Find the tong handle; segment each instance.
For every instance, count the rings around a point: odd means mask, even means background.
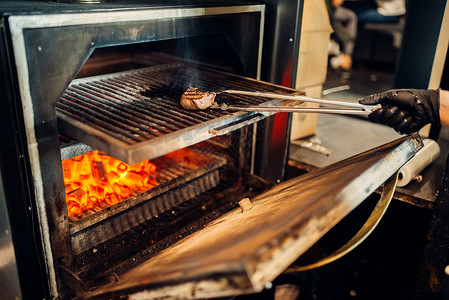
[[[290,106],[225,106],[223,105],[219,107],[223,110],[239,111],[262,112],[270,112],[274,113],[281,112],[286,112],[309,113],[316,113],[335,114],[358,115],[363,114],[361,115],[366,115],[371,112],[361,109],[350,109],[328,108],[306,108]]]
[[[263,92],[256,92],[237,90],[225,90],[220,93],[236,94],[239,95],[245,95],[259,97],[263,97],[279,99],[290,100],[296,100],[300,101],[316,103],[332,105],[343,106],[357,108],[366,112],[370,114],[373,110],[378,108],[378,106],[368,105],[364,105],[357,102],[346,101],[338,100],[325,99],[313,98],[304,96],[296,95],[288,95],[275,93]]]

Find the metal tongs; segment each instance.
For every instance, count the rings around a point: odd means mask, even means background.
[[[245,106],[234,106],[223,103],[219,105],[212,106],[212,108],[218,108],[223,110],[244,111],[267,112],[288,112],[311,113],[343,114],[369,114],[380,107],[380,105],[365,105],[355,102],[336,100],[314,98],[296,95],[289,95],[265,92],[256,92],[237,90],[224,90],[216,94],[229,93],[227,94],[245,95],[250,96],[272,98],[276,99],[293,100],[316,103],[331,105],[349,107],[347,108],[306,108],[294,106],[261,106],[257,105]]]

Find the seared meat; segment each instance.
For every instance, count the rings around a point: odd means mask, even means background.
[[[182,94],[180,103],[183,108],[192,110],[205,109],[209,107],[213,104],[215,99],[216,93],[212,92],[201,92],[196,88],[190,87]]]

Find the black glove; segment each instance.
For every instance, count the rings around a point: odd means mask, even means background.
[[[371,105],[381,104],[381,108],[374,111],[368,116],[371,121],[387,125],[393,128],[400,134],[409,134],[418,131],[427,124],[432,123],[432,135],[437,136],[441,127],[439,112],[440,105],[439,90],[418,90],[414,89],[404,90],[392,90],[366,97],[358,101],[362,104]]]

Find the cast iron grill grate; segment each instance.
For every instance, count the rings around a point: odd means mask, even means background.
[[[263,119],[273,113],[233,112],[210,109],[198,111],[191,111],[183,109],[179,102],[181,95],[188,87],[193,86],[205,91],[219,91],[225,89],[237,89],[253,91],[264,91],[282,93],[293,93],[291,89],[235,75],[208,69],[189,67],[181,63],[173,64],[74,80],[56,104],[60,132],[116,158],[131,164],[147,159],[151,159],[181,148],[186,147],[218,135],[224,134]],[[236,105],[252,105],[267,104],[276,105],[280,101],[247,96],[222,94],[217,96],[216,101]]]

